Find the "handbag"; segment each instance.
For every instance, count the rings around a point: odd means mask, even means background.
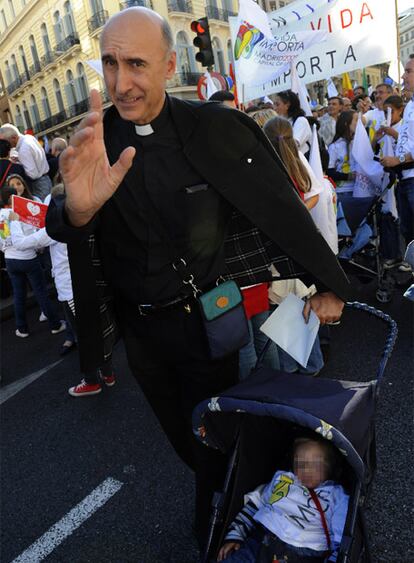
[[[193,295],[199,306],[205,331],[210,359],[217,360],[237,351],[248,343],[250,339],[249,329],[241,292],[238,286],[234,280],[221,281],[217,280],[215,287],[205,292],[198,288],[192,274],[184,275],[187,267],[185,260],[181,258],[178,262],[173,262],[173,267],[181,276],[184,284],[191,287]]]

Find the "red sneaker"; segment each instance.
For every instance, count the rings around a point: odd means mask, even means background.
[[[113,374],[109,376],[102,376],[102,379],[106,385],[106,386],[111,387],[116,383],[116,379],[114,374]]]
[[[79,385],[69,388],[68,392],[72,396],[76,397],[87,396],[98,394],[102,391],[101,385],[99,383],[93,384],[89,384],[83,379]]]

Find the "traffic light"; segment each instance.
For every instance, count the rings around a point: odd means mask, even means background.
[[[214,55],[213,55],[211,39],[209,29],[208,20],[207,16],[191,22],[191,29],[196,35],[193,41],[194,46],[198,48],[199,50],[195,57],[197,61],[201,63],[202,66],[208,67],[214,65]]]

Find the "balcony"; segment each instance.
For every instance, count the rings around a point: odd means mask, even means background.
[[[174,12],[180,13],[193,14],[193,9],[192,5],[191,0],[168,0],[168,11],[169,13]]]
[[[22,84],[23,82],[20,76],[14,80],[11,84],[6,87],[7,93],[10,95],[12,95],[14,91],[18,89]]]
[[[52,126],[58,125],[66,121],[67,117],[67,112],[64,110],[62,110],[62,111],[56,114],[53,114],[51,118],[52,124]]]
[[[54,62],[56,58],[56,54],[54,52],[50,51],[47,51],[41,58],[40,63],[41,69],[45,68],[48,65]]]
[[[153,5],[152,0],[127,0],[124,2],[120,3],[120,9],[122,10],[127,8],[136,6],[141,7],[146,7],[152,9],[153,9]]]
[[[52,116],[48,118],[39,122],[36,126],[37,132],[46,130],[53,126]]]
[[[228,22],[228,17],[237,15],[233,12],[226,10],[217,8],[216,6],[210,5],[206,5],[206,14],[209,19],[212,19],[225,22]]]
[[[193,72],[182,72],[180,73],[176,73],[168,83],[168,88],[176,88],[182,86],[196,86],[199,80],[203,75],[203,73]]]
[[[79,45],[80,43],[79,36],[76,32],[72,32],[71,34],[66,37],[55,46],[55,51],[58,56],[65,53],[72,47],[75,45]]]
[[[41,65],[39,60],[37,60],[34,64],[30,66],[29,72],[30,78],[31,78],[41,71]]]
[[[94,13],[92,17],[88,20],[88,28],[90,33],[92,33],[96,30],[103,26],[105,24],[109,17],[108,11],[106,10],[101,10],[95,13]]]
[[[88,111],[89,109],[89,99],[87,98],[69,107],[68,114],[68,118],[70,118],[75,117],[84,113]]]

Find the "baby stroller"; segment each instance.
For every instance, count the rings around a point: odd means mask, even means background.
[[[371,485],[376,466],[375,423],[374,418],[380,382],[396,339],[397,331],[396,323],[387,315],[365,304],[351,303],[346,306],[360,310],[383,320],[388,326],[389,332],[375,380],[359,383],[329,379],[317,379],[307,376],[286,374],[263,367],[257,367],[249,379],[228,390],[220,396],[205,400],[196,407],[193,414],[193,429],[195,434],[205,445],[219,449],[230,457],[223,490],[214,495],[208,542],[202,561],[208,563],[216,560],[218,550],[222,544],[226,530],[242,507],[244,495],[261,484],[269,482],[276,469],[285,469],[286,454],[295,438],[305,431],[314,431],[332,442],[343,456],[345,478],[342,484],[350,496],[347,517],[338,557],[337,563],[367,563],[371,561],[364,515],[364,504]]]
[[[388,236],[392,238],[395,246],[399,247],[399,233],[390,227],[394,220],[390,213],[382,214],[383,199],[388,190],[395,184],[396,174],[390,174],[390,180],[380,194],[372,198],[351,198],[341,202],[343,215],[339,214],[338,231],[340,252],[338,257],[346,273],[355,276],[362,283],[368,283],[373,280],[377,281],[376,298],[380,303],[386,303],[390,301],[395,287],[400,281],[396,270],[386,268],[384,260],[386,256],[386,241],[380,234],[388,231]]]

